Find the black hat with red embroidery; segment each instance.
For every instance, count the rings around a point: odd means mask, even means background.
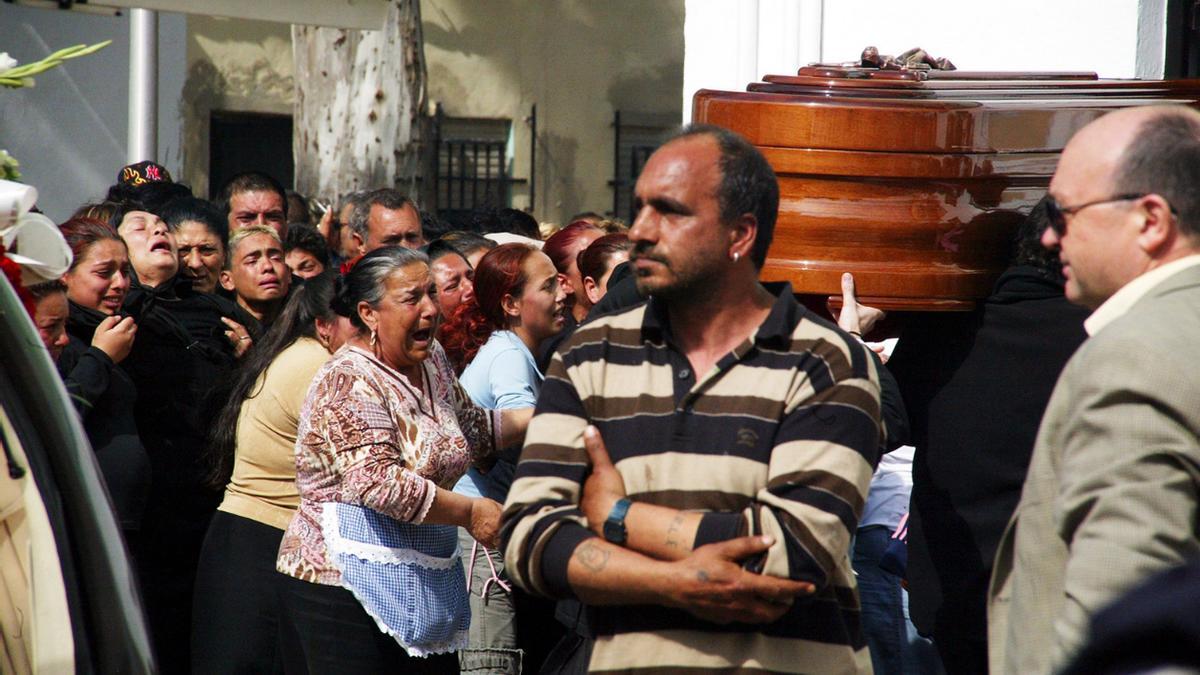
[[[119,173],[117,183],[125,186],[136,187],[148,184],[161,182],[172,183],[173,179],[166,168],[152,161],[147,160],[123,167]]]

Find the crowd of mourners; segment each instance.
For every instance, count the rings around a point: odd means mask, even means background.
[[[74,257],[63,279],[24,287],[34,323],[73,400],[93,448],[134,568],[159,667],[167,673],[582,672],[1140,672],[1137,668],[1196,664],[1194,621],[1170,619],[1171,589],[1196,597],[1196,573],[1182,566],[1167,583],[1152,576],[1200,554],[1197,373],[1160,333],[1187,334],[1200,320],[1194,230],[1200,222],[1200,114],[1171,107],[1116,112],[1085,127],[1066,149],[1049,193],[1015,231],[1007,269],[974,311],[905,316],[898,341],[869,341],[897,327],[858,300],[847,274],[839,314],[759,279],[779,208],[777,177],[757,149],[720,127],[686,126],[652,154],[636,184],[637,216],[631,225],[583,212],[560,228],[516,209],[481,209],[459,230],[390,186],[356,192],[329,207],[287,190],[273,177],[252,170],[231,178],[210,202],[150,160],[124,167],[103,199],[82,205],[59,228]],[[1171,650],[1132,630],[1128,616],[1194,648]],[[1130,607],[1103,608],[1146,580]]]
[[[198,197],[153,161],[123,167],[103,200],[82,205],[59,228],[74,256],[64,279],[30,286],[36,327],[60,370],[91,441],[135,566],[160,665],[168,672],[327,672],[328,667],[372,673],[371,663],[402,663],[406,653],[430,657],[416,664],[442,672],[462,658],[465,667],[516,671],[523,652],[543,655],[553,643],[553,606],[542,607],[532,650],[518,648],[513,591],[496,550],[499,504],[504,500],[549,357],[559,338],[586,317],[631,249],[624,223],[584,212],[559,229],[514,209],[486,209],[473,214],[471,230],[455,230],[391,187],[355,192],[322,213],[267,174],[250,171],[231,178],[213,202]],[[422,602],[454,620],[450,624],[407,612],[404,595],[372,605],[366,597],[427,582],[436,590]],[[347,531],[330,540],[329,521],[381,518],[398,529],[358,542]],[[373,544],[379,570],[347,570],[337,557]],[[387,571],[408,571],[400,550],[429,562],[410,579]],[[456,552],[460,539],[472,588],[445,577],[464,574]],[[495,614],[494,628],[469,620],[468,592],[477,616]],[[334,501],[356,512],[325,511]]]

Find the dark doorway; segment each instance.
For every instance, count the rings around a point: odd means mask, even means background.
[[[293,188],[294,164],[292,148],[293,124],[292,116],[280,114],[212,111],[210,121],[210,144],[209,187],[210,197],[215,198],[217,192],[232,176],[245,171],[260,171],[277,179],[288,189]]]
[[[1200,3],[1196,0],[1167,0],[1166,33],[1164,61],[1164,79],[1193,78],[1200,76]]]

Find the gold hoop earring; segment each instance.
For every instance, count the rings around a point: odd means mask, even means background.
[[[377,342],[377,331],[373,328],[371,332],[369,343],[373,348]]]

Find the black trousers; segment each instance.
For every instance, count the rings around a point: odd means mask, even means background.
[[[138,547],[133,554],[136,560],[143,603],[160,672],[166,675],[185,674],[190,671],[189,649],[191,634],[192,604],[198,561],[209,519],[170,512],[156,516],[149,514],[137,540],[130,543]]]
[[[280,595],[283,576],[274,570],[283,530],[240,516],[218,511],[213,518],[202,548],[196,581],[193,605],[191,661],[194,674],[259,673],[283,673],[285,657],[299,658],[295,653],[287,654],[280,646],[288,626],[280,621]]]
[[[295,628],[306,669],[315,675],[339,674],[356,675],[367,673],[393,673],[438,674],[459,672],[457,653],[451,653],[422,658],[409,656],[393,638],[382,632],[351,592],[342,588],[303,581],[279,573],[283,580],[282,589],[283,608],[287,619]]]

